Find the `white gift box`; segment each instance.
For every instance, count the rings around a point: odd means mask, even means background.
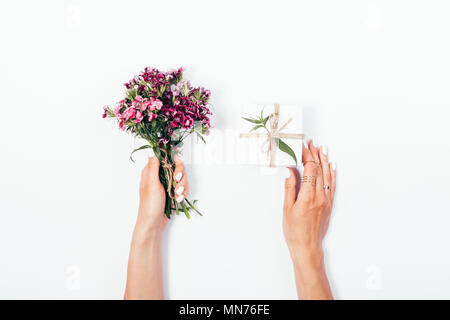
[[[272,167],[283,166],[290,166],[295,165],[294,159],[288,154],[280,149],[276,140],[279,139],[290,147],[295,154],[297,160],[297,164],[301,163],[302,150],[303,130],[302,107],[298,105],[265,104],[246,107],[242,116],[246,118],[259,118],[262,110],[263,117],[272,116],[267,122],[265,127],[271,132],[270,136],[265,128],[251,129],[258,125],[241,118],[241,130],[239,136],[239,150],[238,155],[239,163]]]

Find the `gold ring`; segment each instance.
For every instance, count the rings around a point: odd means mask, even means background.
[[[323,188],[327,190],[330,190],[330,186],[328,185],[324,185]]]
[[[314,176],[304,176],[302,180],[303,183],[309,183],[313,185],[314,187],[316,184],[316,178],[318,177]]]
[[[315,166],[320,166],[320,163],[313,160],[308,160],[304,162],[303,165],[304,167],[307,163],[311,162],[315,164],[317,165]]]

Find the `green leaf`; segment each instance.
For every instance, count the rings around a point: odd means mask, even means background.
[[[185,204],[183,200],[181,203],[180,202],[183,211],[188,219],[190,219],[191,218],[189,212],[189,210]]]
[[[200,212],[195,206],[195,205],[197,201],[198,200],[194,200],[192,204],[188,199],[185,199],[185,200],[191,208],[192,209],[196,212],[201,216],[203,216]]]
[[[154,152],[156,157],[161,161],[162,157],[161,156],[161,152],[158,146],[154,148],[153,149]]]
[[[179,210],[177,201],[174,201],[175,209],[177,215],[179,215]]]
[[[267,117],[263,119],[263,125],[265,126],[270,117],[271,116],[267,116]]]
[[[197,137],[201,140],[206,144],[206,140],[204,138],[200,133],[196,132],[197,133]]]
[[[169,220],[171,217],[172,212],[171,203],[171,198],[166,195],[166,200],[165,211],[164,209],[165,214]]]
[[[249,131],[251,132],[256,130],[260,128],[264,128],[264,125],[258,125],[254,127]]]
[[[137,89],[133,87],[134,88],[129,89],[127,92],[127,98],[131,100],[132,100],[136,97],[137,93]]]
[[[186,83],[184,83],[181,89],[181,92],[183,96],[187,96],[189,92],[189,89]]]
[[[257,124],[261,124],[261,121],[257,119],[249,118],[242,117],[244,118],[241,118],[252,123]]]
[[[201,94],[201,90],[198,90],[194,92],[194,97],[198,100],[196,101],[200,101],[202,96]]]
[[[135,152],[141,150],[149,148],[151,148],[151,146],[149,145],[145,145],[140,147],[136,149],[135,149],[131,152],[130,157],[131,161],[135,162],[132,157]]]
[[[297,159],[294,151],[284,142],[280,139],[276,139],[276,141],[280,150],[286,153],[291,156],[294,160],[296,165],[297,165]]]

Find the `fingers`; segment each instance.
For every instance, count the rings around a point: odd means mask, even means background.
[[[311,153],[312,157],[316,163],[317,171],[317,176],[315,190],[316,188],[315,193],[316,197],[320,200],[323,200],[324,196],[325,196],[323,186],[324,185],[322,168],[320,166],[320,158],[318,149],[314,146],[312,139],[309,143],[309,149]]]
[[[305,141],[302,145],[302,163],[304,164],[309,162],[307,161],[314,161],[313,157],[310,151],[307,143]]]
[[[295,174],[292,168],[287,167],[286,169],[289,174],[285,181],[285,191],[284,206],[284,210],[285,212],[293,206],[296,200],[297,195],[296,193],[296,189],[297,179]]]
[[[153,156],[149,158],[147,166],[144,168],[144,172],[151,181],[159,181],[159,172],[160,162],[158,158],[155,156]]]
[[[332,205],[334,201],[334,197],[336,188],[336,171],[335,164],[333,163],[329,163],[329,167],[331,179],[331,186],[330,184],[331,190],[331,203]]]
[[[328,162],[327,148],[323,146],[322,146],[319,151],[319,155],[322,172],[323,180],[323,185],[326,186],[330,187],[330,189],[325,189],[324,187],[324,191],[326,199],[330,204],[331,202],[331,179],[330,166]]]
[[[305,142],[302,147],[302,161],[304,166],[303,177],[303,182],[300,188],[299,193],[299,197],[302,193],[303,196],[309,196],[313,197],[315,190],[315,184],[317,172],[317,165],[316,165],[312,154],[309,149],[308,145]]]
[[[174,156],[175,164],[175,168],[173,176],[175,183],[176,181],[175,190],[175,197],[177,202],[181,202],[187,197],[189,190],[188,181],[186,175],[184,164],[178,156]]]
[[[318,156],[318,151],[313,142],[313,140],[310,140],[308,144],[308,147],[311,154],[313,160],[318,164],[320,161],[319,154]]]
[[[181,159],[176,155],[174,157],[175,165],[174,175],[174,179],[177,183],[178,182],[181,180],[184,175],[184,171],[185,171],[184,165]]]

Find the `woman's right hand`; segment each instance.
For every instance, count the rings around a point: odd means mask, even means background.
[[[285,194],[283,224],[284,235],[294,264],[294,268],[296,272],[297,286],[299,293],[299,297],[310,298],[332,298],[325,272],[323,261],[322,241],[327,231],[336,187],[336,171],[328,161],[326,149],[322,146],[319,151],[310,140],[309,145],[304,145],[302,161],[304,166],[303,180],[297,193],[297,187],[298,182],[295,170],[289,167],[290,175],[285,182]],[[311,281],[316,283],[317,279],[326,279],[322,284],[322,295],[314,295],[310,289]]]

